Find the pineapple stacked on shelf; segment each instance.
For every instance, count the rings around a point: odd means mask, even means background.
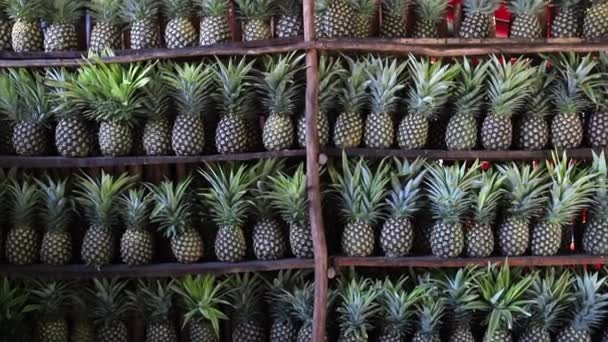
[[[12,179],[8,187],[11,205],[11,227],[6,236],[4,252],[8,262],[15,265],[26,265],[34,263],[39,260],[40,242],[40,233],[35,225],[35,213],[41,197],[40,191],[36,183],[32,180],[23,180],[20,184],[16,179]]]
[[[278,2],[278,15],[276,16],[274,28],[275,32],[274,36],[278,38],[286,38],[302,36],[304,32],[303,19],[302,12],[303,14],[303,7],[302,0],[285,0]]]
[[[448,4],[448,0],[417,0],[415,4],[415,21],[411,35],[414,38],[440,38],[439,24],[445,19],[446,12]]]
[[[498,9],[502,1],[494,0],[465,0],[462,5],[463,7],[464,17],[460,24],[458,35],[460,38],[471,39],[487,38],[492,34],[494,23],[494,14]]]
[[[91,33],[89,44],[89,51],[98,54],[102,53],[108,49],[114,50],[118,50],[122,48],[122,33],[121,0],[91,0],[88,6],[92,16],[96,20]]]
[[[354,34],[356,13],[351,2],[353,0],[315,0],[316,17],[318,37],[334,38],[349,37]]]
[[[509,36],[511,38],[518,38],[529,39],[542,38],[544,32],[540,18],[544,13],[548,4],[548,0],[511,0],[507,6],[513,15],[510,25]]]
[[[12,51],[12,40],[11,33],[13,25],[7,14],[4,10],[0,9],[0,51]],[[0,3],[0,6],[4,6],[4,3]]]
[[[227,42],[231,40],[232,36],[230,25],[228,21],[229,0],[199,0],[197,3],[199,7],[201,20],[200,19],[199,40],[199,45],[204,46]]]
[[[8,15],[10,19],[14,21],[11,31],[11,43],[12,49],[16,52],[23,52],[42,51],[44,46],[44,38],[41,26],[40,19],[44,16],[46,3],[42,0],[3,0],[1,4]]]
[[[380,29],[380,36],[388,38],[403,38],[407,37],[407,20],[408,12],[411,1],[409,0],[384,0],[382,3],[382,16],[383,20]]]
[[[45,16],[50,25],[44,30],[44,52],[67,51],[72,51],[78,49],[78,35],[76,30],[76,26],[81,18],[83,10],[83,3],[79,0],[53,0],[50,5],[46,10]]]
[[[558,38],[573,38],[582,36],[584,3],[582,0],[561,0],[556,2],[557,8],[557,12],[551,24],[551,37]]]
[[[242,24],[243,30],[242,37],[245,42],[270,39],[272,35],[270,20],[277,11],[276,9],[278,2],[274,0],[235,0],[237,5],[237,12],[240,18],[243,22]]]
[[[583,235],[582,248],[586,253],[594,255],[608,255],[608,219],[606,209],[608,205],[608,167],[603,150],[599,155],[594,153],[593,158],[592,170],[595,174],[595,187],[592,196],[594,204],[589,213],[589,218]]]
[[[121,14],[125,22],[129,23],[130,27],[129,29],[130,41],[129,47],[134,50],[160,48],[160,28],[158,16],[160,12],[160,4],[159,0],[145,0],[141,1],[133,0],[125,0],[121,9]]]
[[[50,265],[63,265],[67,264],[71,261],[73,254],[72,237],[70,231],[70,224],[75,212],[75,202],[70,193],[66,179],[55,181],[48,175],[44,181],[37,181],[42,194],[43,208],[43,215],[45,223],[45,229],[40,248],[40,259],[42,263]]]
[[[154,254],[154,237],[150,231],[149,220],[149,216],[151,208],[151,196],[142,189],[131,189],[119,199],[123,208],[123,219],[126,229],[121,238],[120,243],[120,250],[121,260],[128,265],[134,266],[148,264],[152,261]]]
[[[73,302],[75,302],[75,296],[73,283],[65,281],[49,281],[35,280],[30,289],[29,289],[31,305],[28,309],[36,313],[38,317],[38,322],[35,333],[39,341],[43,342],[62,341],[68,341],[69,336],[69,327],[67,319],[67,314],[71,308]]]
[[[128,342],[128,328],[126,322],[131,307],[126,291],[128,284],[127,280],[111,279],[93,279],[93,286],[89,290],[93,299],[92,302],[91,314],[95,327],[95,341],[104,342]]]
[[[166,47],[170,49],[174,49],[195,46],[198,40],[198,33],[192,22],[193,4],[191,0],[163,0],[163,13],[168,20],[164,32],[164,39]]]
[[[134,291],[126,291],[129,303],[136,313],[137,317],[142,318],[145,322],[145,342],[178,342],[178,333],[177,328],[173,322],[174,306],[174,299],[175,295],[172,289],[174,281],[162,280],[149,280],[145,281],[139,278]]]
[[[339,148],[354,148],[358,147],[362,144],[364,131],[364,118],[363,114],[366,109],[368,103],[367,94],[367,74],[366,69],[368,65],[366,61],[362,59],[353,59],[345,56],[344,60],[347,62],[348,68],[341,68],[336,70],[335,77],[325,77],[320,79],[319,116],[324,115],[331,109],[334,102],[334,95],[328,90],[338,88],[338,101],[341,107],[340,113],[337,117],[332,134],[332,140],[334,145]]]
[[[583,37],[589,39],[597,39],[604,38],[608,33],[608,24],[605,19],[606,15],[608,11],[608,2],[601,0],[595,0],[591,1],[591,5],[585,10],[583,22],[582,33]]]

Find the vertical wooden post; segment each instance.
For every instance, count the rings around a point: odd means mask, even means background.
[[[319,166],[319,145],[317,127],[318,105],[318,85],[319,81],[318,64],[318,52],[314,47],[307,51],[306,61],[307,65],[306,78],[306,142],[308,194],[310,209],[310,222],[314,247],[315,271],[315,292],[312,342],[324,342],[326,334],[327,305],[328,297],[328,280],[327,276],[328,260],[326,238],[324,228],[321,201]],[[304,38],[306,42],[315,41],[314,13],[314,0],[304,0],[303,5],[304,31]]]

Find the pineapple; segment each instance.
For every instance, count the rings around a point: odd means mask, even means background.
[[[165,237],[169,238],[172,252],[177,261],[181,263],[194,263],[201,259],[204,255],[203,242],[199,233],[192,225],[194,212],[190,194],[188,189],[192,181],[192,177],[189,177],[176,184],[172,181],[165,180],[159,185],[149,185],[148,188],[152,192],[155,204],[151,216],[151,221],[155,223],[159,224],[159,229]]]
[[[218,59],[215,71],[218,91],[215,95],[221,117],[216,129],[215,136],[215,142],[217,150],[221,154],[245,152],[254,148],[257,144],[256,139],[250,139],[255,136],[254,129],[250,124],[251,118],[254,114],[253,105],[253,101],[255,94],[253,88],[253,76],[250,74],[255,60],[247,63],[244,57],[238,62],[231,58],[226,65]]]
[[[462,6],[463,6],[464,18],[460,24],[458,35],[460,38],[471,39],[475,39],[488,38],[491,33],[491,29],[494,24],[494,14],[498,9],[502,1],[494,0],[464,0]]]
[[[237,7],[237,13],[242,21],[243,30],[242,34],[243,41],[248,42],[250,41],[265,40],[272,38],[272,33],[270,25],[270,19],[275,14],[277,2],[274,0],[235,0]]]
[[[1,72],[0,75],[0,91],[3,95],[0,99],[0,155],[7,155],[16,154],[12,140],[12,135],[14,124],[10,119],[12,114],[10,114],[19,112],[22,104],[21,100],[16,90],[12,85],[12,81],[8,73]]]
[[[72,319],[70,342],[95,342],[95,332],[94,325],[92,321],[92,301],[93,303],[92,291],[90,291],[90,283],[82,281],[75,284],[75,291],[71,305],[70,311],[70,315]]]
[[[554,80],[553,75],[547,72],[547,62],[544,62],[538,66],[536,74],[534,76],[533,91],[530,95],[524,113],[516,122],[514,138],[516,146],[521,149],[528,150],[542,150],[549,144],[549,125],[546,118],[550,113],[551,109],[551,100],[549,90]]]
[[[536,72],[536,68],[530,66],[528,61],[520,57],[520,58],[513,62],[504,61],[493,54],[488,68],[489,74],[489,78],[487,86],[488,107],[488,115],[484,118],[481,130],[481,139],[484,149],[489,150],[505,150],[509,149],[512,143],[512,126],[511,117],[515,114],[520,112],[533,89],[532,85],[535,80],[533,76]]]
[[[143,265],[151,262],[154,254],[153,236],[148,227],[148,221],[152,198],[142,189],[130,189],[128,193],[122,196],[120,200],[122,206],[123,220],[126,226],[126,229],[121,238],[120,247],[121,260],[125,263],[131,266]]]
[[[392,189],[386,200],[386,204],[389,213],[389,217],[384,223],[380,235],[380,245],[382,250],[387,257],[402,257],[408,255],[413,248],[414,232],[413,215],[421,209],[421,199],[423,195],[421,185],[426,175],[426,169],[424,169],[425,160],[419,158],[412,162],[406,160],[402,161],[395,157],[394,162],[397,171],[391,176],[391,181]]]
[[[378,149],[387,149],[392,146],[395,138],[395,131],[393,115],[398,109],[401,99],[399,94],[405,86],[400,78],[406,69],[407,63],[399,62],[395,59],[372,58],[366,71],[368,75],[369,79],[367,83],[370,94],[370,109],[371,113],[367,116],[365,124],[364,141],[366,147]]]
[[[278,272],[276,276],[272,281],[268,281],[269,285],[269,290],[265,297],[269,309],[272,322],[269,339],[270,342],[296,342],[297,334],[298,330],[292,310],[292,305],[283,292],[291,292],[296,288],[302,285],[304,274],[300,271],[283,270]]]
[[[246,256],[247,246],[243,229],[251,206],[248,191],[257,178],[244,164],[239,167],[225,167],[208,165],[205,169],[201,168],[197,171],[208,181],[209,187],[198,192],[210,212],[211,218],[219,228],[215,241],[215,254],[218,260],[226,262],[235,262],[243,260]]]
[[[458,257],[464,250],[465,242],[463,221],[471,203],[470,191],[474,181],[478,178],[478,171],[479,165],[477,161],[470,166],[465,163],[461,165],[455,164],[451,166],[434,166],[429,168],[427,182],[428,199],[430,200],[430,208],[433,218],[437,220],[432,229],[431,240],[432,255],[442,258],[451,258]]]
[[[268,177],[269,188],[266,195],[272,206],[289,226],[289,242],[291,253],[298,258],[313,258],[313,246],[311,229],[309,224],[308,209],[307,182],[303,164],[299,164],[292,175],[281,171]]]
[[[172,291],[173,281],[163,280],[149,280],[145,281],[139,278],[134,291],[126,291],[130,304],[135,310],[139,317],[143,318],[146,323],[145,332],[145,342],[178,342],[177,330],[172,320],[174,292]]]
[[[296,102],[302,91],[302,84],[297,81],[298,73],[303,70],[301,63],[305,55],[301,54],[297,56],[295,52],[290,54],[277,57],[268,57],[265,61],[265,68],[256,79],[256,86],[259,90],[261,97],[261,102],[268,112],[268,116],[264,124],[263,131],[263,144],[266,150],[271,151],[275,151],[288,149],[293,146],[295,135],[294,125],[292,118],[296,109]]]
[[[384,202],[387,195],[386,187],[390,180],[389,174],[390,164],[383,161],[376,167],[372,168],[369,163],[362,159],[356,160],[349,160],[344,152],[342,158],[341,169],[334,165],[329,170],[334,189],[339,197],[341,213],[346,223],[341,238],[341,250],[345,255],[363,257],[373,255],[375,248],[375,236],[374,227],[383,216]]]
[[[203,117],[210,108],[211,103],[210,98],[212,89],[213,75],[213,70],[210,66],[200,63],[187,63],[182,65],[178,64],[174,64],[171,71],[166,70],[163,78],[169,87],[178,112],[173,128],[171,138],[171,142],[172,148],[176,155],[181,156],[193,156],[202,154],[204,150],[205,136],[205,130]]]
[[[11,33],[13,24],[7,15],[4,10],[5,3],[0,2],[0,6],[2,6],[0,9],[0,51],[12,51]]]
[[[314,0],[314,20],[315,38],[322,38],[326,37],[324,29],[324,25],[325,15],[330,4],[331,0]]]
[[[83,3],[79,0],[52,0],[50,6],[46,10],[46,15],[49,25],[44,32],[44,48],[45,52],[63,51],[73,51],[78,49],[78,35],[76,31],[76,26],[80,20],[83,13]]]
[[[94,286],[91,290],[91,295],[94,297],[92,310],[91,314],[94,320],[96,340],[98,342],[128,342],[128,329],[125,320],[128,316],[130,310],[129,300],[125,290],[128,284],[126,280],[111,279],[93,279]]]
[[[445,141],[446,147],[450,150],[471,150],[478,146],[478,118],[485,105],[485,85],[487,74],[488,62],[480,62],[477,66],[473,67],[469,59],[465,57],[461,65],[460,70],[459,81],[452,98],[453,98],[455,110],[449,120],[446,128]]]
[[[527,292],[527,296],[531,301],[528,310],[531,316],[523,333],[518,340],[521,342],[552,342],[551,336],[564,322],[564,316],[568,311],[569,306],[574,300],[571,287],[573,283],[574,279],[571,272],[567,270],[560,270],[561,274],[558,278],[555,268],[550,268],[545,270],[541,276],[536,278]]]
[[[591,341],[591,335],[594,330],[603,326],[603,322],[608,314],[608,293],[600,292],[605,287],[606,281],[606,277],[600,278],[598,273],[589,273],[585,270],[584,273],[575,275],[574,289],[574,303],[570,310],[569,322],[566,322],[566,327],[561,330],[557,336],[556,342],[566,342]]]
[[[380,27],[380,36],[388,38],[405,38],[407,35],[407,21],[408,11],[412,0],[384,0],[382,3],[382,23]]]
[[[12,226],[7,235],[5,243],[5,255],[8,262],[15,265],[26,265],[35,263],[39,259],[40,241],[40,234],[38,230],[35,226],[36,216],[41,195],[40,190],[35,183],[25,180],[20,183],[14,178],[7,188],[10,195]]]
[[[425,288],[418,286],[414,287],[411,291],[407,292],[407,277],[403,276],[394,281],[387,277],[381,284],[381,294],[379,298],[381,311],[380,313],[381,319],[381,330],[378,335],[377,342],[399,342],[404,341],[405,337],[410,333],[411,327],[411,322],[415,313],[415,306],[424,294]]]
[[[115,235],[114,230],[118,224],[120,211],[119,200],[119,195],[131,186],[135,179],[134,177],[130,177],[125,174],[115,177],[102,171],[101,177],[96,179],[86,175],[79,176],[79,187],[76,191],[77,201],[84,209],[85,216],[89,222],[89,226],[86,231],[82,245],[81,255],[86,264],[99,268],[112,262],[114,258],[114,243]]]
[[[312,342],[312,331],[314,302],[314,284],[307,282],[301,286],[297,286],[290,290],[284,290],[281,296],[281,300],[287,303],[290,303],[292,314],[301,323],[297,333],[296,342]]]
[[[373,31],[372,24],[374,19],[377,15],[377,0],[349,0],[355,12],[353,35],[353,37],[360,38],[372,37]]]
[[[349,281],[345,280],[340,282],[340,288],[338,294],[340,302],[336,308],[338,324],[340,328],[339,342],[365,342],[369,340],[367,332],[373,328],[372,321],[375,315],[381,311],[377,300],[381,292],[379,287],[368,278],[358,279],[354,278]]]
[[[147,119],[143,127],[142,138],[143,150],[147,156],[161,156],[173,154],[171,137],[172,133],[172,123],[169,116],[170,100],[168,92],[168,88],[163,77],[161,70],[157,68],[152,71],[150,75],[150,81],[143,90],[146,100],[143,104],[147,109]]]
[[[339,86],[338,99],[341,106],[341,111],[336,120],[333,132],[333,142],[335,146],[342,149],[359,147],[362,143],[364,131],[364,123],[363,112],[367,107],[368,98],[366,89],[367,87],[366,61],[359,59],[355,60],[348,57],[344,57],[348,64],[348,70],[340,68],[336,78],[324,80],[325,85],[323,90],[320,94],[319,105],[319,113],[327,113],[331,108],[335,100],[333,93],[328,91],[330,89],[335,89]]]
[[[514,17],[511,21],[509,33],[509,38],[518,38],[529,39],[542,38],[544,31],[540,19],[547,7],[549,0],[509,0],[508,7]]]
[[[504,194],[503,184],[505,180],[504,176],[490,170],[486,170],[474,182],[472,187],[473,191],[470,193],[472,206],[471,208],[472,214],[471,220],[468,220],[465,229],[465,246],[466,256],[473,257],[484,258],[490,256],[494,250],[495,245],[494,226],[498,205]]]
[[[88,5],[92,16],[96,21],[91,32],[89,44],[89,51],[96,54],[104,53],[107,50],[118,50],[122,48],[122,38],[121,0],[91,0]]]
[[[232,39],[232,35],[230,25],[228,20],[229,2],[228,0],[198,0],[198,4],[200,8],[200,14],[201,18],[200,23],[199,45],[204,46],[228,42]]]
[[[44,15],[46,3],[44,0],[2,0],[2,4],[7,14],[14,22],[11,33],[11,41],[12,49],[16,52],[26,52],[39,51],[43,50],[43,43],[44,39],[40,21]]]
[[[560,0],[556,2],[557,8],[557,12],[551,24],[551,37],[556,38],[573,38],[580,37],[582,33],[583,21],[584,2],[581,0]]]
[[[302,4],[302,0],[284,0],[278,3],[279,14],[276,18],[275,27],[275,37],[280,38],[285,38],[302,36],[304,32],[302,13],[303,13]]]
[[[164,33],[164,39],[167,48],[172,49],[184,48],[188,47],[195,46],[198,39],[198,34],[195,27],[192,22],[193,4],[191,0],[163,0],[164,8],[164,14],[169,20],[166,25]]]
[[[440,34],[438,28],[439,24],[444,20],[448,4],[448,0],[417,0],[415,4],[415,21],[412,34],[413,38],[440,38]]]
[[[420,300],[416,305],[416,314],[418,319],[417,323],[418,325],[417,330],[413,336],[412,342],[440,342],[440,330],[446,307],[446,303],[445,298],[435,296],[430,292],[423,295]]]
[[[453,79],[458,75],[459,69],[458,65],[453,66],[445,65],[439,60],[432,63],[427,57],[419,60],[410,54],[409,60],[410,74],[413,79],[413,83],[412,87],[408,92],[407,103],[408,107],[408,111],[401,120],[398,128],[397,137],[397,141],[400,148],[405,149],[420,149],[426,146],[428,141],[430,121],[434,121],[438,120],[439,112],[449,99],[449,92],[453,85]]]
[[[567,158],[565,152],[561,158],[554,152],[552,163],[547,163],[547,168],[552,179],[550,193],[544,206],[545,212],[537,221],[532,229],[531,240],[531,255],[548,256],[555,255],[561,246],[562,238],[562,227],[569,225],[588,205],[592,204],[591,196],[594,191],[595,184],[592,180],[598,176],[577,165]]]
[[[546,203],[546,192],[550,185],[546,180],[546,175],[545,168],[541,166],[534,167],[530,165],[518,165],[514,163],[510,165],[498,165],[498,170],[505,178],[504,185],[505,193],[504,193],[507,206],[504,209],[502,220],[497,228],[497,240],[499,249],[501,254],[507,256],[519,256],[526,252],[529,246],[530,234],[530,221],[538,216]]]
[[[53,69],[47,72],[47,83],[51,88],[51,97],[54,116],[58,118],[57,124],[55,127],[55,146],[59,155],[66,157],[85,157],[89,156],[93,153],[94,141],[94,137],[92,127],[84,118],[81,110],[72,98],[65,96],[66,89],[61,86],[67,82],[73,82],[75,75],[64,69]]]
[[[518,319],[528,318],[531,314],[526,310],[533,300],[526,298],[526,292],[535,280],[538,274],[532,273],[524,276],[518,273],[513,274],[506,261],[500,269],[495,265],[489,265],[487,269],[477,278],[476,282],[483,300],[479,309],[488,313],[485,320],[487,326],[484,338],[485,342],[509,342],[513,341],[512,332]]]
[[[74,290],[73,283],[62,281],[51,281],[35,280],[29,289],[31,301],[33,302],[31,309],[36,313],[38,321],[36,328],[36,333],[39,342],[45,342],[68,341],[69,335],[68,321],[66,315],[70,308],[70,304],[73,300],[74,295],[73,290]]]
[[[188,335],[190,341],[219,342],[220,328],[220,321],[228,318],[220,309],[220,307],[228,304],[224,299],[225,294],[224,290],[225,282],[218,282],[213,274],[193,276],[189,274],[172,285],[172,289],[181,299],[186,313],[184,316],[184,326],[189,325]]]
[[[597,101],[595,94],[602,82],[600,73],[594,72],[597,63],[590,54],[583,57],[574,53],[564,53],[559,55],[552,61],[557,71],[556,81],[551,94],[557,113],[551,122],[551,141],[553,146],[558,149],[567,149],[579,147],[583,140],[583,125],[581,119],[582,112]]]
[[[49,90],[44,84],[43,77],[34,72],[30,72],[25,69],[10,69],[9,74],[0,76],[0,91],[7,96],[0,100],[1,109],[8,115],[9,120],[13,122],[12,137],[12,143],[17,154],[25,156],[40,156],[48,153],[50,149],[50,138],[49,121],[53,116],[51,99]]]
[[[590,208],[590,215],[583,235],[582,246],[584,251],[589,254],[596,255],[608,255],[608,188],[608,168],[604,152],[602,151],[599,155],[593,152],[593,164],[592,168],[595,174],[594,183],[594,192],[592,197],[594,204]]]
[[[326,0],[325,4],[321,6],[323,14],[321,21],[321,30],[323,33],[322,37],[333,38],[352,37],[355,33],[355,23],[357,14],[356,13],[352,1],[354,0]]]
[[[121,10],[124,21],[130,24],[130,49],[136,50],[158,48],[160,47],[160,29],[158,21],[158,17],[160,10],[160,0],[125,0]]]
[[[55,181],[51,178],[47,176],[44,182],[38,181],[39,187],[44,195],[43,200],[43,215],[45,223],[45,229],[40,250],[40,259],[44,264],[53,265],[64,265],[69,263],[72,258],[72,238],[69,230],[69,226],[72,216],[75,212],[75,204],[73,198],[70,196],[66,179]]]
[[[595,0],[591,2],[591,6],[587,8],[584,15],[583,26],[583,37],[587,39],[597,39],[605,37],[608,33],[608,23],[606,20],[606,16],[608,13],[608,2],[604,0]]]
[[[323,55],[319,59],[319,110],[317,114],[317,128],[319,147],[326,147],[330,140],[330,129],[329,114],[334,108],[336,100],[335,97],[335,91],[339,88],[341,83],[346,76],[347,70],[343,68],[340,58],[333,58]],[[297,120],[297,134],[298,146],[302,148],[306,148],[306,118],[303,111]],[[344,118],[337,117],[336,127],[340,126],[344,129],[349,129],[349,127],[344,127],[345,123],[341,123],[340,120],[344,121]],[[362,83],[361,87],[365,87]]]
[[[9,342],[18,341],[33,341],[32,337],[29,335],[31,327],[26,320],[31,310],[30,301],[31,295],[22,282],[15,279],[0,278],[0,320],[3,324],[0,325],[0,335],[3,341]]]
[[[601,100],[595,103],[595,108],[592,109],[589,114],[585,131],[588,143],[593,148],[604,148],[608,146],[608,101],[604,101],[604,97],[600,97]],[[608,53],[600,52],[597,57],[598,61],[598,71],[604,73],[608,72]],[[608,86],[605,84],[601,84],[598,90],[600,94],[604,93],[608,90]],[[598,81],[602,83],[603,81]]]
[[[232,274],[228,280],[228,285],[230,289],[228,293],[229,301],[232,308],[232,317],[231,322],[233,323],[232,338],[232,342],[263,342],[267,341],[267,335],[263,323],[263,317],[261,309],[262,299],[265,289],[260,275],[254,273]]]

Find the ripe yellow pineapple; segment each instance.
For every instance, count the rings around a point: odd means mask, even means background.
[[[122,15],[126,22],[130,24],[130,48],[135,50],[156,48],[160,48],[160,31],[158,15],[160,11],[160,0],[126,0],[122,8]]]
[[[198,34],[195,27],[192,22],[193,4],[191,0],[163,0],[164,8],[164,13],[168,20],[164,33],[164,39],[167,48],[172,49],[189,47],[196,45],[198,38]]]
[[[199,45],[204,46],[227,42],[232,39],[232,34],[228,19],[229,1],[227,0],[198,0],[198,4],[200,8],[200,16],[201,14],[200,26]]]
[[[82,17],[83,13],[83,3],[79,0],[51,0],[51,4],[47,10],[45,16],[49,23],[49,25],[44,32],[44,49],[46,52],[61,51],[72,51],[78,49],[78,36],[75,26]]]
[[[276,4],[275,0],[235,0],[237,7],[237,13],[243,21],[243,41],[269,40],[272,36],[272,32],[270,26],[270,20],[276,9]]]
[[[122,22],[120,17],[122,0],[91,0],[89,4],[89,9],[95,21],[91,34],[89,44],[89,51],[93,53],[100,54],[107,50],[118,50],[122,48],[122,32],[121,28]]]
[[[70,262],[72,258],[72,238],[68,228],[75,210],[75,205],[74,201],[70,196],[67,190],[67,179],[56,181],[47,176],[46,180],[37,182],[43,194],[43,215],[45,223],[45,232],[43,236],[40,252],[40,258],[43,263],[51,265],[64,265]]]
[[[544,13],[549,2],[548,0],[509,0],[508,7],[514,17],[511,21],[509,33],[509,37],[514,38],[523,38],[530,39],[543,37],[544,30],[541,24],[540,18]]]
[[[10,196],[12,225],[7,235],[5,243],[5,256],[9,263],[16,265],[27,265],[37,262],[39,258],[40,240],[40,234],[34,224],[35,220],[35,213],[38,209],[40,198],[40,190],[35,183],[25,180],[20,182],[15,179],[13,179],[7,188]]]
[[[44,14],[46,4],[46,0],[3,0],[2,4],[10,18],[14,21],[11,33],[11,40],[12,49],[16,52],[24,52],[39,51],[43,50],[43,36],[40,21]]]

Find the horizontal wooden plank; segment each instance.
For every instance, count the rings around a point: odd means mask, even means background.
[[[314,269],[314,259],[301,259],[291,258],[271,261],[247,261],[234,263],[216,262],[204,262],[191,264],[169,263],[152,264],[142,266],[112,265],[98,269],[84,265],[53,266],[38,264],[25,266],[5,265],[0,265],[0,276],[19,278],[24,277],[57,278],[80,278],[113,277],[135,278],[148,277],[168,277],[207,273],[223,274],[258,271],[273,271],[285,269]]]
[[[0,156],[0,167],[7,168],[11,167],[32,168],[72,168],[107,167],[149,165],[172,164],[190,164],[204,162],[227,161],[241,161],[271,158],[302,157],[306,156],[306,151],[302,149],[292,150],[266,152],[239,153],[237,154],[221,154],[194,156],[190,157],[170,156],[147,157],[143,156],[113,157],[65,158],[67,157],[45,156],[38,157],[16,156]]]
[[[404,158],[410,158],[423,157],[436,160],[474,160],[489,161],[518,160],[524,161],[541,160],[551,158],[552,150],[528,151],[517,150],[497,151],[478,150],[464,151],[428,150],[375,149],[358,148],[344,150],[348,155],[353,156],[360,156],[370,158],[399,157]],[[571,158],[579,160],[587,160],[592,158],[592,149],[588,148],[566,150],[567,155]],[[323,150],[326,155],[334,157],[341,156],[343,150],[332,148]]]
[[[503,257],[475,258],[465,258],[443,259],[432,256],[416,256],[396,258],[380,257],[340,257],[336,256],[331,258],[331,265],[335,267],[385,267],[389,268],[402,267],[448,268],[461,267],[469,265],[477,265],[484,266],[490,264],[500,264],[508,260],[509,265],[514,266],[562,266],[608,264],[608,257],[601,256],[581,255],[561,255],[557,256],[541,257],[535,256]]]

